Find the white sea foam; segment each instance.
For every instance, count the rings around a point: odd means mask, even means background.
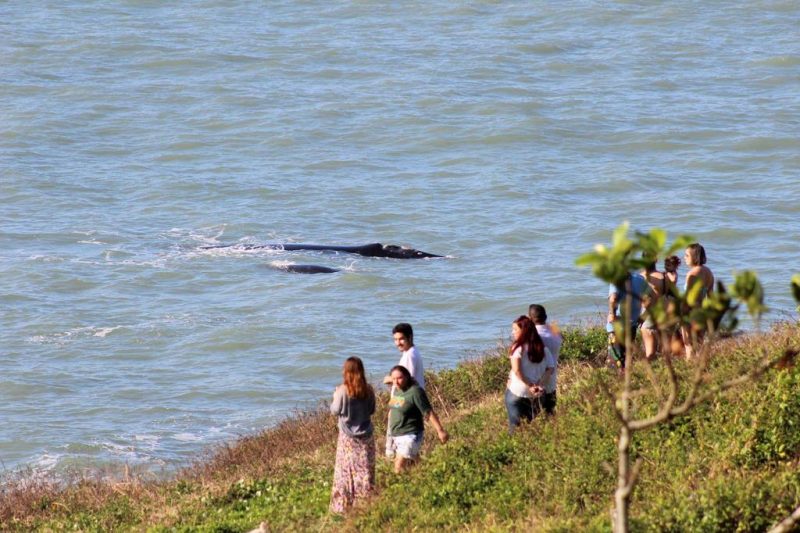
[[[193,433],[185,432],[177,433],[172,436],[173,439],[182,442],[198,442],[202,440],[202,437]]]
[[[105,337],[110,333],[118,329],[120,329],[124,327],[125,326],[121,326],[117,325],[119,326],[110,327],[106,327],[97,329],[93,334],[94,337],[101,337],[101,338]]]

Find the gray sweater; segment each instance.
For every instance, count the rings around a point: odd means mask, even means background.
[[[370,394],[366,399],[359,399],[348,397],[345,387],[341,387],[336,390],[330,409],[331,413],[338,416],[338,421],[339,429],[351,437],[368,437],[372,435],[374,429],[370,418],[375,411],[375,399],[374,394]]]

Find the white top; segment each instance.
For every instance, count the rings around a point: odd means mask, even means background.
[[[548,348],[553,356],[553,358],[555,365],[551,378],[545,385],[545,392],[549,394],[556,391],[558,365],[560,350],[563,340],[562,335],[553,332],[549,326],[545,324],[540,325],[536,325],[536,328],[546,348]]]
[[[411,375],[417,382],[421,389],[425,389],[424,370],[421,355],[414,345],[410,349],[403,352],[398,364],[403,366],[408,369]]]
[[[529,383],[536,383],[540,381],[547,368],[555,369],[555,365],[551,351],[545,345],[545,356],[542,361],[538,363],[534,363],[529,360],[527,350],[520,346],[511,354],[510,359],[520,359],[520,369],[522,374]],[[508,388],[515,396],[529,398],[532,396],[526,384],[511,370],[509,376],[509,381]]]

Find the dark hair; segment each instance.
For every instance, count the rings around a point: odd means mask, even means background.
[[[390,375],[395,371],[400,371],[404,376],[408,384],[408,388],[409,387],[418,383],[413,377],[410,372],[405,366],[401,365],[396,365],[390,369]]]
[[[372,387],[367,383],[363,363],[361,359],[357,357],[350,357],[344,362],[343,373],[343,382],[346,388],[347,394],[350,398],[364,399],[375,395]]]
[[[698,243],[692,243],[686,248],[691,258],[694,265],[703,265],[707,262],[705,250],[702,245]]]
[[[676,272],[678,267],[681,263],[680,257],[673,255],[668,257],[664,261],[664,268],[666,272]]]
[[[529,307],[528,315],[531,320],[536,324],[542,324],[546,323],[547,319],[547,314],[545,309],[542,305],[536,304],[531,304]]]
[[[407,338],[409,342],[413,344],[413,330],[411,324],[407,323],[397,323],[394,327],[391,334],[399,333],[403,334]]]
[[[540,363],[544,358],[544,344],[535,326],[529,317],[522,315],[517,318],[514,322],[520,328],[521,332],[520,338],[512,343],[509,353],[513,354],[516,349],[520,347],[524,349],[527,346],[528,359],[534,363]]]
[[[656,264],[657,256],[649,252],[642,252],[642,260],[646,262],[644,269],[648,274],[657,270]]]

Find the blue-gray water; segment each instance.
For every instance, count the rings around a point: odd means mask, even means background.
[[[262,428],[330,393],[346,356],[361,356],[375,378],[399,359],[390,337],[394,322],[411,321],[427,367],[444,368],[495,344],[529,303],[541,301],[561,324],[594,317],[604,306],[605,286],[573,262],[625,219],[640,230],[656,226],[696,236],[707,248],[710,267],[725,281],[735,269],[754,268],[764,280],[773,320],[795,316],[787,285],[800,253],[800,4],[795,1],[712,2],[360,2],[4,2],[0,8],[0,461],[6,470],[28,465],[44,469],[126,462],[155,470],[176,468],[210,446]],[[199,249],[207,244],[287,242],[343,243],[392,242],[446,255],[448,259],[404,261],[318,253]],[[340,274],[304,276],[268,268],[289,262],[342,267]]]

